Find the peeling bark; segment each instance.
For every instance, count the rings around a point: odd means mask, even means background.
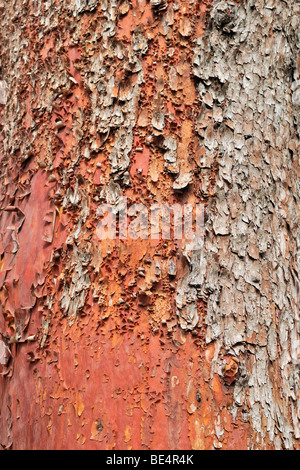
[[[300,357],[299,294],[299,216],[300,8],[298,2],[265,0],[224,1],[106,0],[14,0],[9,3],[0,0],[0,127],[1,193],[0,239],[1,255],[0,292],[0,447],[9,449],[299,449],[300,427],[299,389]],[[188,244],[181,240],[98,240],[99,204],[108,203],[118,209],[124,196],[130,204],[188,204],[206,204],[205,239]]]

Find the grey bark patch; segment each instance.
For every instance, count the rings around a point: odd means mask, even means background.
[[[5,81],[4,80],[0,80],[0,104],[5,105],[7,101],[7,85]]]
[[[250,399],[249,417],[257,434],[257,444],[266,436],[278,446],[276,434],[280,423],[281,446],[292,449],[299,433],[300,417],[295,410],[293,402],[295,394],[299,397],[299,381],[295,381],[294,371],[298,360],[290,351],[300,351],[299,292],[296,286],[299,282],[299,241],[298,228],[300,219],[298,191],[299,165],[291,156],[295,147],[299,148],[299,109],[298,96],[299,73],[296,67],[289,73],[294,56],[300,53],[297,38],[298,24],[291,20],[299,13],[299,4],[259,1],[236,4],[220,1],[214,1],[211,17],[211,30],[207,30],[197,41],[194,59],[194,73],[199,82],[199,98],[203,104],[202,112],[195,126],[201,143],[206,149],[202,167],[209,167],[208,162],[217,155],[219,164],[214,197],[210,199],[208,206],[207,234],[203,248],[203,256],[208,264],[202,286],[197,288],[198,297],[207,296],[207,342],[218,341],[224,351],[230,351],[237,344],[251,344],[252,364],[248,372],[249,380],[242,392],[239,383],[235,385],[236,407]],[[275,395],[278,384],[270,372],[271,365],[280,381],[281,397]],[[185,282],[186,296],[194,294],[194,287]],[[219,108],[220,89],[224,106]],[[296,141],[297,145],[288,150],[290,143]],[[262,415],[267,426],[262,425]],[[210,112],[218,106],[218,112]]]

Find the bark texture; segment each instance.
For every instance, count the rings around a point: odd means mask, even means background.
[[[299,1],[251,0],[238,1],[96,0],[0,0],[0,134],[1,184],[0,248],[1,256],[0,289],[0,447],[10,449],[299,449],[300,429],[299,373],[300,369],[299,275],[300,267],[299,197],[300,35]],[[122,195],[131,203],[206,204],[205,241],[196,248],[177,240],[98,241],[96,231],[101,201],[117,206]]]

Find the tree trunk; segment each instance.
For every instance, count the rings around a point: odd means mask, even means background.
[[[0,0],[0,84],[1,232],[0,394],[0,447],[10,449],[299,449],[300,429],[299,381],[300,367],[299,278],[300,245],[299,216],[300,7],[298,2],[267,0],[220,1],[114,0]],[[129,204],[142,203],[150,210],[152,204],[205,204],[205,232],[202,244],[196,249],[181,239],[98,239],[99,206],[103,201],[116,207],[123,196]]]

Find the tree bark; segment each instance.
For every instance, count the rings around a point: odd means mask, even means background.
[[[299,172],[300,52],[299,2],[267,0],[222,1],[112,0],[0,0],[0,132],[1,188],[0,244],[1,252],[0,295],[0,447],[10,449],[299,449],[300,429],[299,381],[300,367],[299,278],[300,261],[299,204],[300,195]],[[204,243],[194,251],[182,240],[98,240],[99,205],[104,202],[115,205],[125,196],[130,204],[143,203],[149,210],[154,203],[206,205]]]

